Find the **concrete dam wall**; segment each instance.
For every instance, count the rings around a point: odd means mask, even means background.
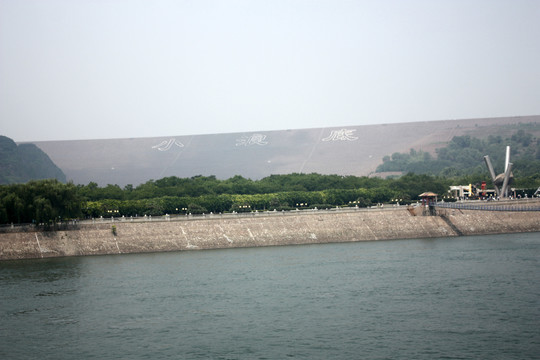
[[[76,230],[40,232],[8,232],[0,234],[0,260],[54,257],[154,252],[288,245],[418,238],[450,237],[454,236],[524,232],[540,232],[540,212],[505,212],[444,209],[438,216],[419,216],[405,207],[387,209],[323,211],[280,213],[257,213],[248,215],[226,216],[214,215],[203,218],[162,221],[116,221],[106,220],[88,224],[80,224]]]
[[[483,138],[489,135],[508,135],[508,130],[522,123],[540,123],[540,116],[536,116],[452,120],[339,127],[333,128],[292,129],[288,130],[204,135],[171,135],[166,137],[83,140],[33,142],[65,173],[67,179],[77,184],[87,184],[92,181],[102,186],[117,184],[122,187],[128,184],[138,185],[152,179],[158,179],[169,176],[188,177],[199,175],[213,175],[222,180],[238,175],[253,179],[259,179],[273,174],[310,173],[366,176],[375,171],[382,162],[383,157],[398,152],[409,152],[411,148],[433,152],[455,136],[464,135]]]

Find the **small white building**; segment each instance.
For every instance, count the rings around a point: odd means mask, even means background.
[[[453,186],[450,186],[450,190],[449,190],[454,198],[462,198],[469,197],[473,194],[473,190],[471,185],[457,185]]]

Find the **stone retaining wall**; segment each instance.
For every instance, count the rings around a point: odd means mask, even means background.
[[[444,209],[441,216],[418,216],[402,207],[390,210],[376,210],[349,212],[316,212],[305,214],[280,216],[259,214],[251,217],[218,217],[192,220],[170,221],[100,223],[80,225],[80,230],[48,232],[20,232],[0,234],[0,260],[68,256],[153,252],[246,247],[380,240],[416,238],[450,237],[454,236],[522,232],[540,232],[540,212],[490,212]],[[116,228],[116,236],[112,229],[113,224]]]

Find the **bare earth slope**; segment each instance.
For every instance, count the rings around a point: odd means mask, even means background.
[[[373,172],[384,156],[397,152],[405,152],[412,148],[430,151],[448,141],[454,136],[468,134],[475,136],[504,131],[506,125],[522,123],[540,122],[540,116],[437,121],[393,124],[257,132],[144,138],[33,142],[40,148],[62,169],[68,179],[77,184],[87,184],[92,181],[100,185],[115,184],[122,186],[129,184],[137,185],[152,179],[157,179],[168,176],[189,177],[197,175],[215,175],[222,180],[236,175],[257,179],[274,174],[284,174],[296,172],[364,176]]]

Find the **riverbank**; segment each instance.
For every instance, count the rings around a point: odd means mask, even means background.
[[[78,224],[74,230],[48,231],[9,232],[0,234],[0,260],[133,253],[156,252],[287,245],[422,238],[525,232],[540,232],[540,212],[521,212],[479,211],[455,209],[440,209],[437,216],[422,216],[421,212],[403,207],[387,209],[294,212],[290,213],[254,213],[242,216],[230,216],[210,215],[199,218],[185,218],[144,221],[115,221],[105,220]]]

